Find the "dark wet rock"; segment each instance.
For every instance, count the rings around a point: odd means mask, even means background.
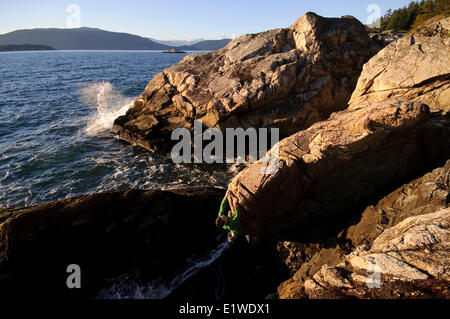
[[[381,235],[376,238],[370,249],[364,245],[359,247],[353,252],[345,257],[344,262],[334,266],[325,265],[310,279],[305,282],[302,289],[309,298],[346,298],[350,297],[367,298],[450,298],[450,277],[448,267],[450,260],[449,242],[450,238],[450,208],[434,213],[407,218],[397,225],[384,231]]]
[[[450,200],[450,160],[442,167],[436,169],[420,178],[413,181],[399,188],[382,199],[374,206],[368,206],[359,218],[358,223],[348,228],[344,236],[348,240],[356,247],[363,244],[370,245],[385,229],[390,228],[409,217],[433,213],[448,207]]]
[[[445,226],[448,221],[448,209],[450,200],[450,159],[445,165],[399,188],[383,198],[376,205],[367,207],[361,215],[356,214],[354,219],[346,222],[351,225],[336,235],[334,248],[327,248],[314,251],[303,250],[303,253],[308,255],[308,260],[298,266],[297,271],[290,279],[282,283],[278,288],[279,297],[288,299],[295,298],[329,298],[340,297],[389,298],[449,297],[447,268],[449,258],[445,240],[426,242],[427,238],[440,238],[442,232],[446,233]],[[370,289],[366,282],[373,273],[367,273],[368,266],[365,271],[349,266],[353,257],[353,262],[380,259],[379,267],[385,266],[381,289]],[[408,274],[409,270],[412,281],[398,277],[399,271]],[[289,246],[298,248],[295,252],[299,253],[299,249],[306,244],[292,242]],[[399,246],[398,242],[409,243],[416,243],[414,247]],[[428,277],[412,279],[412,273],[417,275],[426,273]],[[344,257],[341,252],[348,251],[350,246],[354,252]],[[420,270],[409,269],[405,264],[416,265]],[[379,255],[380,252],[387,253],[387,256]],[[379,247],[391,247],[386,250]],[[437,216],[426,216],[437,213]],[[436,230],[437,234],[429,235]],[[393,276],[394,269],[398,272]],[[315,262],[312,266],[310,260]]]
[[[280,282],[288,279],[290,275],[286,266],[280,259],[276,247],[276,242],[272,241],[264,242],[260,242],[250,245],[241,237],[239,240],[209,267],[205,269],[190,280],[186,282],[168,298],[172,300],[186,300],[187,297],[191,300],[247,300],[251,299],[262,300],[275,292]]]
[[[209,251],[218,245],[216,238],[220,233],[215,229],[214,222],[219,204],[224,191],[220,189],[195,187],[166,191],[148,191],[132,190],[121,192],[111,192],[82,196],[22,209],[5,211],[0,214],[0,294],[40,297],[51,296],[86,296],[105,284],[105,280],[122,274],[132,269],[139,269],[141,279],[149,280],[173,273],[181,266],[186,259]],[[66,267],[70,264],[79,264],[82,271],[82,289],[71,291],[66,287]]]

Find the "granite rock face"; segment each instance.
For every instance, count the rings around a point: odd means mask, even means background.
[[[349,103],[351,107],[358,107],[390,99],[400,99],[404,101],[416,101],[427,104],[432,112],[439,111],[449,112],[450,108],[450,39],[448,35],[449,17],[434,24],[434,28],[430,27],[411,35],[405,36],[382,50],[365,64],[356,88]]]
[[[418,179],[406,184],[383,198],[374,206],[367,207],[361,215],[357,214],[355,218],[349,221],[350,225],[336,237],[333,248],[324,248],[313,251],[302,249],[302,254],[309,254],[305,262],[298,264],[292,278],[282,283],[278,288],[279,297],[283,299],[319,297],[327,298],[351,296],[342,290],[323,289],[312,278],[316,273],[323,272],[316,277],[320,279],[334,274],[339,277],[341,273],[349,273],[347,267],[350,256],[357,255],[367,255],[369,259],[373,257],[367,252],[371,246],[372,252],[376,252],[377,243],[385,243],[397,236],[407,243],[411,243],[411,238],[419,239],[419,234],[424,234],[423,230],[435,223],[433,218],[428,219],[426,215],[448,210],[450,200],[450,159],[443,167],[438,168]],[[400,255],[406,258],[404,262],[431,267],[436,275],[430,279],[436,283],[423,281],[417,282],[415,288],[402,279],[400,281],[384,282],[382,288],[391,289],[398,285],[395,292],[387,290],[371,290],[369,286],[359,283],[341,280],[347,282],[352,288],[360,291],[352,296],[367,297],[392,298],[407,297],[440,297],[447,296],[448,292],[429,289],[434,285],[448,287],[440,273],[446,273],[445,267],[450,263],[441,252],[437,252],[429,247],[420,256],[420,251],[396,245],[396,250],[403,250]],[[412,225],[411,220],[396,228],[395,227],[409,218],[413,218],[417,216],[422,228],[418,228],[402,237],[398,234],[404,231],[409,232],[405,227]],[[386,257],[377,255],[373,258],[382,259],[384,264],[399,266],[404,264]],[[306,244],[291,243],[290,247],[295,247],[294,251],[298,252]],[[373,278],[367,274],[359,276],[355,274],[350,276],[366,280]],[[356,253],[344,257],[346,249],[349,253],[353,249]],[[414,294],[402,295],[405,291],[414,291]],[[442,264],[441,271],[436,268],[437,262]],[[305,291],[306,281],[310,290]],[[405,270],[415,271],[405,267]],[[344,262],[344,266],[338,265]],[[371,265],[370,269],[376,269]],[[427,257],[425,262],[423,257]]]
[[[343,298],[347,297],[368,298],[422,298],[426,297],[441,298],[450,298],[450,278],[449,274],[450,254],[450,208],[435,213],[417,216],[408,218],[397,225],[384,231],[381,235],[377,237],[369,250],[366,246],[361,246],[345,258],[345,262],[333,267],[326,265],[310,279],[305,282],[303,288],[306,295],[310,298]]]
[[[400,185],[400,182],[426,171],[428,167],[436,167],[449,158],[448,144],[449,140],[448,127],[437,125],[438,129],[433,126],[434,119],[429,117],[429,110],[427,106],[416,102],[389,101],[368,106],[350,109],[333,114],[327,121],[320,122],[281,141],[278,145],[279,161],[266,162],[261,160],[240,172],[232,181],[229,187],[238,199],[242,209],[242,220],[247,232],[263,236],[280,233],[296,227],[297,231],[312,230],[313,226],[323,227],[337,216],[342,219],[351,208],[360,207],[381,193],[384,189]],[[431,132],[436,129],[446,131],[445,135],[437,139]],[[276,157],[275,147],[267,155]],[[273,174],[267,174],[268,170],[273,170]],[[277,169],[272,169],[275,162]],[[441,152],[435,153],[436,148]]]
[[[200,120],[207,127],[217,127],[221,129],[232,127],[280,128],[281,136],[287,136],[316,122],[327,118],[332,112],[346,108],[364,63],[379,51],[380,47],[370,39],[363,25],[353,17],[333,18],[324,18],[312,13],[306,13],[289,28],[272,30],[256,34],[245,35],[231,42],[223,49],[209,53],[189,55],[178,64],[156,75],[150,82],[143,93],[136,99],[133,107],[124,116],[117,118],[112,131],[124,140],[152,151],[167,148],[173,129],[181,127],[192,129],[194,120]]]
[[[371,245],[376,238],[385,230],[396,225],[400,222],[409,217],[428,214],[443,210],[449,206],[450,198],[450,160],[448,160],[444,166],[436,169],[420,178],[402,186],[382,199],[374,206],[368,206],[364,211],[355,225],[351,226],[347,229],[344,237],[351,242],[354,247],[361,245]]]
[[[404,33],[394,30],[386,30],[388,31],[378,32],[373,32],[369,33],[370,38],[378,43],[383,48],[392,43],[396,41],[404,36]]]

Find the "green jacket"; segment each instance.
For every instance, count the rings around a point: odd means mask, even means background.
[[[228,217],[227,225],[226,223],[223,227],[223,229],[230,231],[234,233],[238,233],[240,229],[239,216],[239,212],[237,208],[235,208],[235,217],[231,219],[231,218]],[[224,213],[228,210],[229,206],[227,198],[225,197],[222,201],[220,208],[219,215],[218,214],[219,217],[224,215]]]

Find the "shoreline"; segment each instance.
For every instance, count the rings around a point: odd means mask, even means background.
[[[131,145],[146,148],[149,155],[170,150],[173,132],[181,128],[194,133],[197,120],[206,128],[214,128],[222,132],[232,128],[269,127],[279,129],[282,139],[265,154],[277,157],[275,170],[268,172],[269,163],[263,160],[224,173],[231,180],[228,187],[239,206],[239,233],[256,239],[249,244],[241,238],[223,250],[226,233],[214,225],[226,188],[214,186],[194,186],[95,192],[22,208],[0,208],[0,296],[51,296],[86,299],[105,288],[133,297],[133,289],[150,289],[163,280],[176,283],[168,299],[303,299],[355,298],[362,299],[450,298],[448,239],[450,232],[450,83],[448,57],[450,18],[435,22],[409,36],[371,38],[361,23],[353,17],[326,18],[307,12],[290,27],[240,37],[222,49],[200,55],[188,55],[178,63],[155,75],[127,112],[115,119],[112,133]],[[65,285],[67,265],[77,265],[83,273],[80,289],[70,290]],[[178,283],[178,275],[188,279]]]

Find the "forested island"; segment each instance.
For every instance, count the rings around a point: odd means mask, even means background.
[[[0,45],[0,52],[17,51],[41,51],[56,50],[50,46],[40,45],[23,44],[17,45],[17,44],[14,44],[10,45]]]

